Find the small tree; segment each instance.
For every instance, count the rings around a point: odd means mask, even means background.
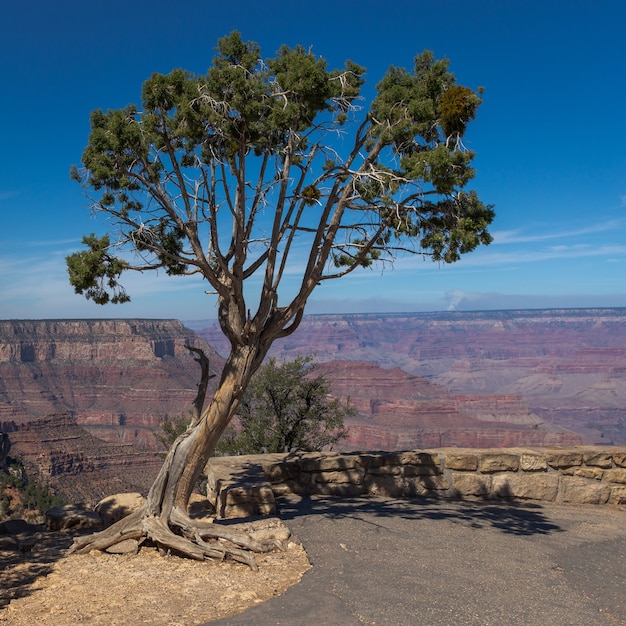
[[[228,425],[216,447],[216,455],[251,454],[300,451],[319,451],[330,448],[349,435],[343,420],[356,414],[348,399],[345,403],[331,396],[330,382],[322,375],[314,376],[313,356],[299,356],[293,361],[280,364],[273,358],[255,373],[240,403],[237,415],[239,428]],[[154,438],[168,450],[178,437],[186,431],[192,419],[191,415],[176,415],[161,421]]]
[[[300,324],[308,298],[317,286],[373,264],[392,263],[399,253],[411,253],[447,264],[491,239],[487,229],[495,213],[465,188],[473,176],[472,155],[462,138],[480,103],[480,93],[457,84],[446,60],[436,60],[429,51],[416,56],[412,71],[391,66],[377,86],[375,98],[366,106],[359,95],[366,70],[349,60],[342,69],[328,71],[325,61],[303,47],[282,47],[273,58],[262,60],[258,45],[234,33],[219,41],[217,55],[205,76],[195,76],[183,70],[153,75],[143,86],[141,107],[92,112],[89,142],[72,174],[91,195],[94,211],[105,215],[110,234],[84,237],[87,249],[67,257],[70,280],[76,291],[101,304],[130,299],[118,280],[125,271],[163,270],[170,275],[200,275],[217,298],[219,323],[231,346],[214,398],[174,443],[142,509],[103,532],[75,542],[75,550],[103,549],[126,538],[149,539],[166,548],[200,559],[225,553],[210,546],[186,512],[189,497],[197,478],[240,403],[247,386],[274,341],[293,332]],[[299,274],[297,287],[287,292],[279,287],[286,274]],[[247,559],[240,552],[228,551],[234,558]]]
[[[348,399],[345,403],[330,396],[330,385],[324,376],[313,374],[313,359],[309,355],[279,365],[273,358],[255,374],[239,406],[238,417],[241,427],[240,432],[223,446],[232,453],[249,454],[302,451],[318,451],[331,447],[349,435],[344,425],[344,418],[353,416],[355,412]]]

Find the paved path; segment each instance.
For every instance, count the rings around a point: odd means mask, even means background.
[[[426,501],[394,500],[373,498],[333,499],[317,497],[280,502],[280,516],[305,547],[313,567],[299,583],[278,597],[236,616],[210,623],[228,625],[349,626],[353,625],[506,626],[605,626],[626,625],[626,512],[608,507]]]

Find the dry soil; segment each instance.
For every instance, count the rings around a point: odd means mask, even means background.
[[[260,571],[255,572],[245,565],[229,562],[198,562],[174,556],[161,556],[154,548],[143,548],[137,555],[114,555],[94,551],[85,555],[65,555],[73,539],[61,533],[42,532],[30,550],[25,552],[0,548],[0,623],[15,626],[74,626],[82,624],[113,626],[147,624],[154,626],[188,626],[234,615],[281,593],[298,582],[310,565],[302,546],[292,541],[285,541],[285,550],[255,556]],[[283,524],[279,520],[259,523]]]

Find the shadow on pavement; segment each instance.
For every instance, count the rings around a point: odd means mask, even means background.
[[[563,532],[561,527],[551,522],[543,513],[541,505],[523,504],[514,502],[496,503],[481,501],[445,501],[419,498],[393,499],[370,496],[351,498],[343,498],[319,496],[291,497],[278,499],[279,517],[285,522],[304,516],[324,515],[328,518],[358,518],[367,515],[369,523],[374,523],[372,519],[395,517],[410,519],[446,520],[475,528],[491,527],[504,533],[522,536]]]

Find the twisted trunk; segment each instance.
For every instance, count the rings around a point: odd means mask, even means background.
[[[258,542],[244,534],[213,524],[201,524],[188,518],[187,507],[192,490],[223,432],[235,413],[242,395],[250,379],[262,361],[267,351],[258,346],[234,346],[224,368],[219,386],[210,404],[198,420],[174,442],[148,494],[146,503],[137,511],[104,530],[75,540],[70,552],[85,553],[93,549],[104,550],[123,541],[132,540],[137,549],[144,541],[153,542],[159,549],[175,552],[194,559],[216,558],[222,559],[227,556],[256,568],[252,552],[265,552],[277,548],[276,542]]]

